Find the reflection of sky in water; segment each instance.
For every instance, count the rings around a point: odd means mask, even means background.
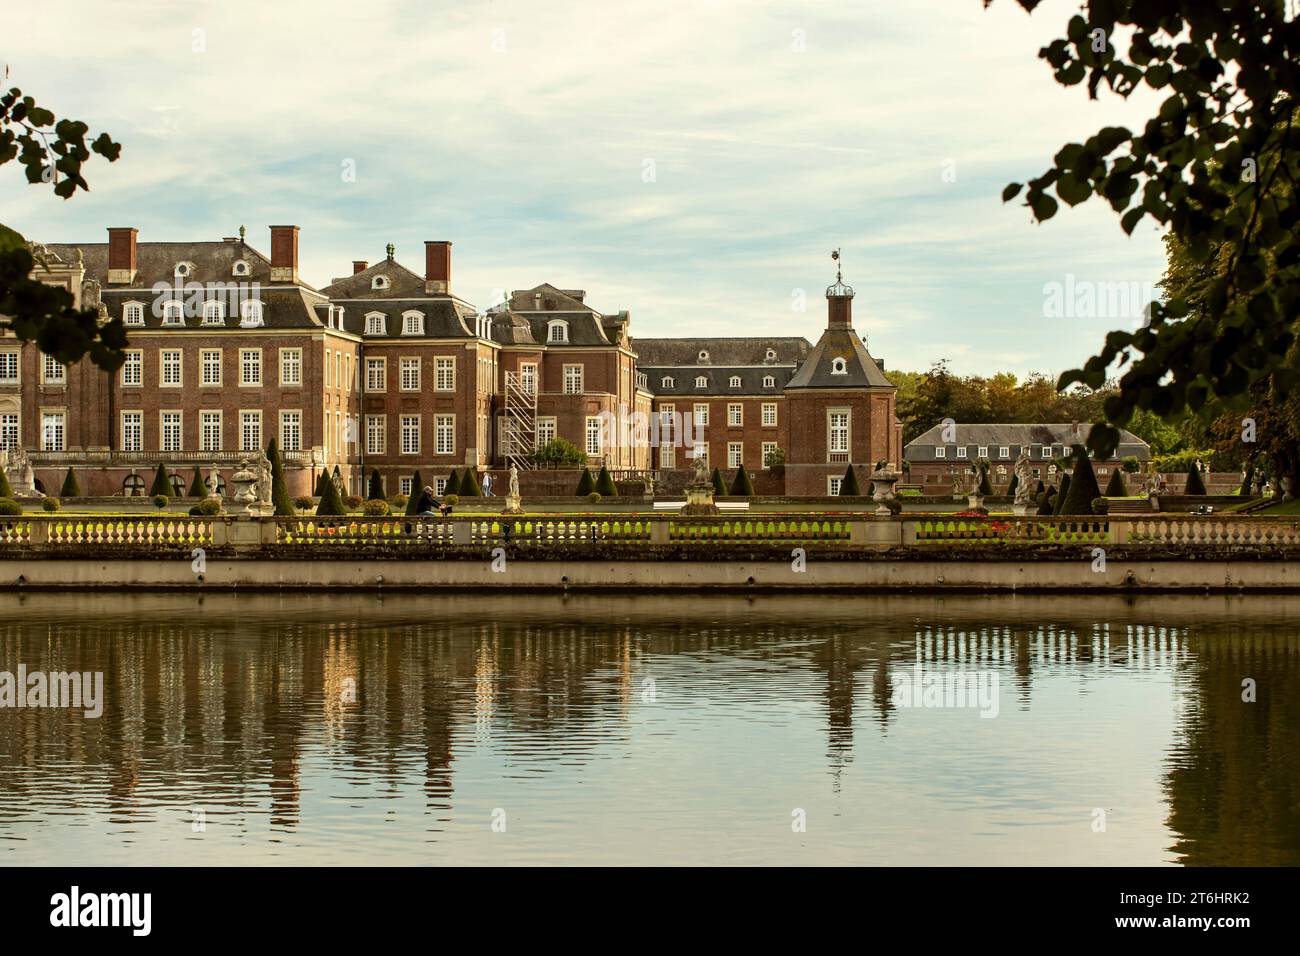
[[[1226,800],[1213,821],[1196,809],[1182,834],[1169,826],[1184,781],[1197,807],[1204,785],[1225,794],[1241,774],[1231,755],[1269,742],[1237,697],[1241,672],[1295,671],[1294,599],[1153,598],[1134,603],[1093,597],[939,598],[745,597],[495,598],[206,596],[35,596],[5,599],[0,668],[103,669],[108,700],[101,722],[57,711],[0,712],[0,863],[457,863],[472,862],[1024,864],[1102,865],[1171,862],[1221,852],[1213,832],[1240,815]],[[982,720],[977,709],[895,708],[885,675],[912,671],[919,652],[927,674],[990,671],[999,677],[999,716]],[[1283,811],[1232,839],[1296,863],[1294,818]],[[1219,711],[1246,721],[1238,731],[1205,730],[1225,723],[1204,716]],[[191,832],[191,807],[204,808],[207,831]],[[1107,832],[1092,832],[1094,807],[1107,810]],[[1284,780],[1256,782],[1285,803]],[[793,809],[806,811],[807,832],[791,832]],[[497,808],[506,811],[506,833],[490,829]],[[343,703],[348,680],[355,680],[356,702]]]

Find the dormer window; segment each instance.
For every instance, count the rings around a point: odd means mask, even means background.
[[[142,326],[145,324],[144,317],[144,307],[143,303],[135,302],[129,302],[124,305],[123,318],[124,324],[130,326]]]
[[[847,374],[847,365],[844,359],[840,357],[835,357],[832,362],[831,369],[832,374]]]
[[[182,302],[170,300],[163,303],[162,322],[163,326],[171,326],[184,325],[184,311]]]
[[[403,312],[403,324],[402,335],[424,335],[424,316],[421,312],[415,311]]]
[[[187,262],[180,262],[175,265],[174,272],[175,276],[179,278],[184,278],[188,277],[192,274],[193,268],[192,264]]]
[[[561,320],[553,320],[548,323],[547,343],[566,343],[569,341],[568,330],[568,322]]]
[[[708,383],[707,377],[702,375],[696,377],[695,382],[695,388],[706,388]]]
[[[233,264],[232,273],[235,276],[247,276],[251,274],[251,267],[247,261],[242,259],[237,261]]]
[[[774,376],[769,375],[764,377],[763,382],[763,388],[774,388],[776,383]]]
[[[225,319],[224,306],[221,302],[213,301],[203,303],[202,316],[202,325],[224,325]]]
[[[263,303],[258,300],[246,300],[241,303],[241,327],[258,327],[263,325]]]
[[[741,376],[731,376],[729,380],[729,388],[741,388]]]
[[[768,348],[765,355],[765,361],[770,362],[774,362],[777,358],[777,354],[774,349]]]
[[[670,376],[666,376],[661,379],[661,387],[666,388],[671,388],[675,387],[675,382],[674,378]]]
[[[705,363],[709,361],[709,354],[707,350],[701,350],[698,352],[697,361],[700,363]]]
[[[375,275],[372,279],[371,288],[374,290],[386,290],[390,288],[390,283],[388,278],[383,275]]]
[[[383,313],[375,312],[366,314],[365,334],[370,335],[382,335],[386,334],[386,318]]]

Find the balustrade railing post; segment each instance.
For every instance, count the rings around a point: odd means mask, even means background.
[[[467,546],[471,544],[471,522],[467,520],[457,520],[452,523],[452,529],[451,539],[453,544],[459,546]]]
[[[1113,544],[1125,544],[1129,542],[1129,523],[1124,520],[1118,520],[1113,516],[1108,517],[1108,524],[1109,534],[1108,541]]]
[[[650,533],[650,543],[653,545],[666,545],[670,543],[670,524],[671,518],[664,516],[657,516],[651,522]]]
[[[49,543],[49,524],[48,520],[30,520],[29,529],[29,543],[33,545],[43,545]]]

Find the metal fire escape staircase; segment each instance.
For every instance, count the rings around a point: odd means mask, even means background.
[[[505,402],[503,426],[503,448],[507,464],[515,466],[520,471],[533,469],[532,454],[536,446],[537,398],[534,379],[525,379],[519,372],[507,371],[505,375]]]

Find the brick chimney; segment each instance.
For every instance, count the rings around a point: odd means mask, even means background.
[[[137,229],[133,227],[108,227],[108,273],[107,280],[109,284],[131,284],[137,277]]]
[[[352,262],[353,270],[353,276],[364,271],[368,268],[368,262],[364,260],[355,260]]]
[[[451,241],[426,241],[426,263],[425,288],[426,294],[447,294],[449,289],[451,262]]]
[[[271,226],[271,261],[270,278],[272,282],[297,283],[299,279],[298,272],[298,239],[299,227],[295,225],[283,225],[281,226]]]

